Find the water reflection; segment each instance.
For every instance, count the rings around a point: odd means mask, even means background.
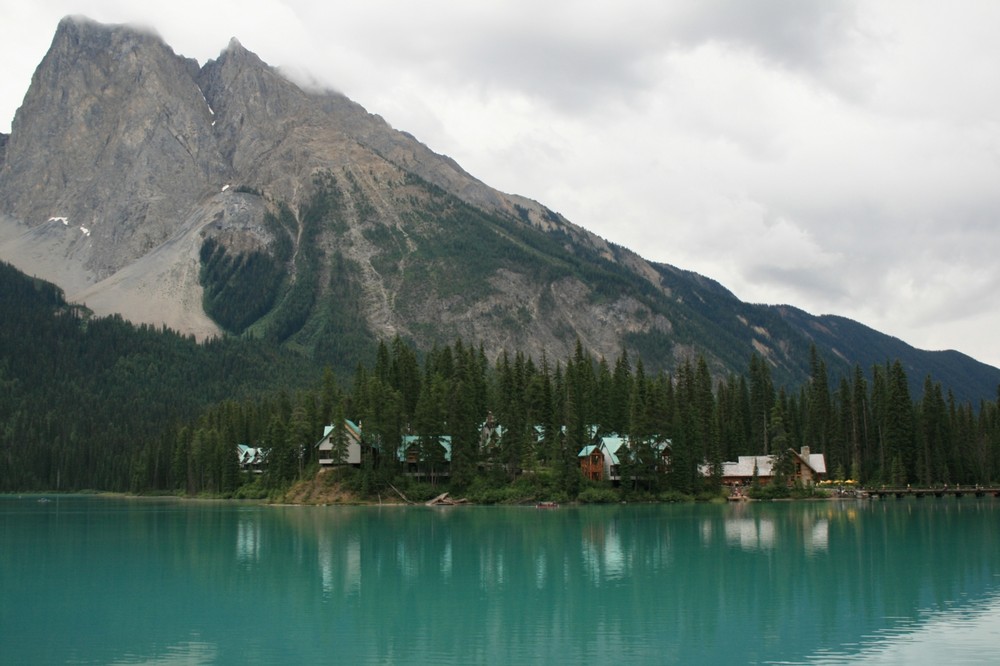
[[[135,664],[141,663],[147,666],[170,666],[181,664],[192,666],[213,664],[218,663],[219,655],[217,646],[195,640],[179,643],[175,645],[167,646],[162,655],[153,655],[145,654],[127,655],[119,660],[108,662],[113,666]]]
[[[784,651],[803,659],[818,645],[857,646],[873,633],[907,624],[929,600],[957,598],[989,589],[996,583],[981,567],[998,555],[959,530],[954,539],[975,545],[939,567],[948,539],[941,530],[959,514],[986,521],[996,508],[940,506],[929,512],[917,507],[846,503],[818,503],[814,505],[756,505],[732,507],[624,507],[577,509],[542,514],[528,509],[465,508],[447,512],[411,510],[382,515],[378,534],[358,531],[366,554],[356,558],[362,569],[344,577],[365,581],[364,595],[355,610],[375,628],[380,611],[401,606],[412,612],[405,625],[395,625],[396,634],[372,630],[372,642],[388,642],[394,655],[404,645],[420,644],[440,617],[452,617],[456,635],[472,636],[498,649],[501,638],[537,647],[541,635],[582,657],[597,652],[641,655],[682,639],[698,646],[699,655],[731,660],[726,644],[744,644],[744,657],[753,662]],[[326,568],[342,560],[328,557],[331,536],[316,536]],[[590,630],[570,643],[571,627],[584,623]],[[324,569],[319,583],[328,594],[331,574]],[[409,606],[406,599],[422,599],[424,606]]]
[[[806,659],[809,664],[870,664],[985,664],[984,656],[996,655],[1000,644],[1000,598],[996,596],[972,607],[961,607],[923,613],[917,620],[903,622],[898,626],[866,636],[861,643],[846,651],[822,650]]]
[[[65,662],[238,663],[552,663],[891,663],[928,663],[937,643],[952,644],[950,663],[967,653],[999,657],[1000,569],[999,501],[917,502],[584,507],[542,511],[526,508],[255,507],[191,503],[149,504],[62,502],[59,512],[36,504],[28,511],[0,513],[0,640],[9,663]]]
[[[812,511],[802,511],[798,521],[779,525],[776,516],[761,513],[757,508],[750,508],[744,504],[735,505],[730,513],[723,518],[725,538],[726,543],[730,546],[749,551],[771,550],[780,543],[783,548],[797,541],[801,535],[802,546],[806,553],[814,555],[825,551],[829,548],[830,510],[824,502],[822,512]],[[701,534],[702,544],[708,546],[713,538],[716,518],[706,518],[702,523]],[[779,529],[785,530],[784,534],[778,534]]]
[[[583,534],[581,557],[588,576],[594,584],[599,584],[605,580],[621,578],[625,572],[625,558],[616,520],[590,524]]]
[[[260,522],[256,516],[242,515],[238,518],[236,533],[236,549],[237,559],[242,563],[250,563],[258,560],[260,552]]]
[[[359,539],[354,535],[342,540],[335,540],[332,532],[326,532],[319,535],[317,547],[317,561],[322,589],[326,598],[330,598],[334,592],[341,591],[348,596],[360,593],[361,575],[361,549]]]
[[[726,542],[746,550],[759,550],[773,548],[775,539],[775,526],[772,520],[757,518],[732,518],[725,521]]]
[[[808,530],[805,546],[806,552],[810,554],[814,554],[828,550],[829,545],[829,521],[825,518],[821,518],[814,523]]]

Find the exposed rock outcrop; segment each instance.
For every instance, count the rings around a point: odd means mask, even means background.
[[[175,55],[157,36],[132,29],[103,26],[79,17],[61,21],[49,51],[36,71],[23,104],[15,116],[0,181],[0,200],[6,212],[34,228],[56,218],[81,231],[70,249],[96,281],[114,274],[173,236],[195,202],[226,180],[231,171],[222,159],[211,130],[211,112],[194,80],[198,64]]]

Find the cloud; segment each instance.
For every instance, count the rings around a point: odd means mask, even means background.
[[[683,4],[673,17],[672,34],[683,43],[696,46],[708,42],[729,43],[749,50],[769,61],[790,69],[824,69],[858,30],[855,2],[842,0],[818,3],[793,0],[760,0],[750,3],[733,0],[705,0],[695,3]]]

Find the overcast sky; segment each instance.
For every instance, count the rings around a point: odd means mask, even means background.
[[[601,2],[574,0],[224,0],[151,3],[122,0],[0,0],[0,132],[6,132],[61,17],[76,13],[104,22],[141,24],[154,28],[177,53],[204,61],[215,58],[234,36],[266,62],[345,94],[497,189],[534,198],[580,225],[645,257],[713,277],[747,302],[789,303],[813,313],[845,315],[925,349],[956,349],[1000,368],[1000,1],[624,0]]]

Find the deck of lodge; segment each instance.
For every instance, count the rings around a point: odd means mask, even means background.
[[[929,495],[937,497],[953,496],[959,498],[969,494],[978,497],[984,497],[988,495],[995,497],[1000,497],[1000,487],[987,487],[973,486],[969,487],[953,486],[930,488],[892,488],[870,489],[866,491],[869,498],[881,499],[893,496],[897,498],[914,497],[919,499]]]

